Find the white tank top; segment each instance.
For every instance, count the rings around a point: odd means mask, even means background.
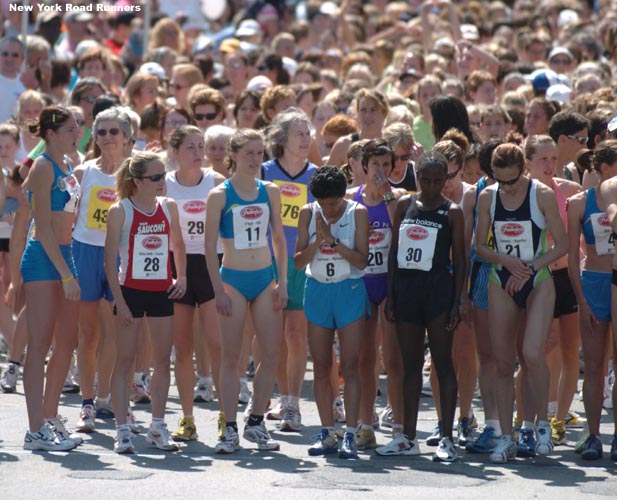
[[[353,266],[338,253],[335,249],[331,249],[329,245],[322,244],[306,268],[306,275],[322,283],[336,283],[348,279],[358,279],[364,275],[364,271]],[[356,201],[346,200],[347,205],[343,214],[339,220],[330,227],[332,236],[339,239],[342,244],[349,248],[355,249],[355,209],[359,206]],[[313,241],[316,236],[316,215],[322,211],[317,202],[312,202],[311,206],[312,214],[309,226],[309,241]]]
[[[216,173],[211,169],[202,169],[203,177],[197,185],[193,186],[184,186],[179,183],[176,176],[177,172],[170,172],[166,174],[167,196],[175,200],[178,206],[180,224],[187,254],[205,254],[205,231],[206,201],[209,193],[214,187]]]
[[[84,172],[81,184],[81,199],[73,233],[73,239],[86,244],[100,247],[104,247],[106,234],[107,217],[110,206],[117,201],[117,196],[115,174],[110,175],[103,173],[97,165],[97,159],[92,159],[83,164]]]

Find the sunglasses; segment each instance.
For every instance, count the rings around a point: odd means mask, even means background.
[[[570,139],[575,140],[580,144],[583,145],[587,143],[588,141],[588,137],[584,136],[568,135],[565,136]]]
[[[447,174],[446,177],[447,180],[451,180],[455,178],[458,174],[460,171],[462,167],[460,167],[462,166],[458,167],[456,171]]]
[[[147,179],[154,183],[158,182],[165,178],[166,174],[164,173],[160,173],[162,174],[156,174],[148,176],[143,176],[137,178],[141,179]]]
[[[568,59],[565,59],[555,58],[550,61],[551,64],[560,65],[568,65],[572,62]]]
[[[2,51],[1,54],[4,57],[12,57],[16,59],[22,56],[21,55],[19,52],[14,52]]]
[[[264,71],[268,69],[269,68],[265,65],[259,65],[258,67],[257,65],[257,70],[260,71]]]
[[[113,128],[109,129],[97,129],[96,135],[100,137],[105,137],[108,132],[110,136],[116,136],[121,132],[120,129],[116,128]]]
[[[404,155],[396,156],[398,155],[393,155],[395,163],[397,161],[404,161],[408,162],[410,160],[411,156],[410,154],[402,154]]]
[[[172,83],[171,86],[174,90],[178,91],[186,87],[175,83]]]
[[[76,119],[76,124],[81,127],[85,125],[85,120],[83,119]]]
[[[205,120],[209,120],[209,121],[213,120],[218,116],[218,112],[214,112],[210,113],[205,113],[203,114],[199,113],[195,113],[194,116],[195,120],[200,121]]]
[[[91,104],[94,103],[98,96],[82,96],[78,99],[81,101],[85,101]]]
[[[500,180],[493,176],[493,178],[498,184],[508,186],[514,185],[520,178],[521,177],[523,172],[521,171],[516,178],[514,178],[510,180]]]

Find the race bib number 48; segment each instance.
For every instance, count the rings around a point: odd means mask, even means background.
[[[163,280],[167,279],[167,266],[169,255],[169,247],[168,236],[164,234],[145,235],[137,234],[134,238],[132,269],[132,278],[143,280]]]

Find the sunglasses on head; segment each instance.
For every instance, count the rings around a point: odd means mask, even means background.
[[[493,176],[493,179],[500,185],[510,186],[515,184],[520,178],[523,172],[519,172],[518,176],[510,180],[500,180]]]
[[[120,129],[116,128],[113,128],[109,129],[97,129],[96,135],[100,137],[105,137],[108,132],[110,136],[116,136],[120,133]]]
[[[148,176],[142,176],[137,178],[142,179],[147,179],[151,181],[152,182],[158,182],[165,178],[166,173],[162,173],[160,174],[156,174]]]
[[[213,120],[218,116],[218,112],[214,112],[210,113],[203,113],[205,114],[199,113],[195,113],[194,116],[195,120],[200,121],[205,120],[209,120],[209,121]]]
[[[4,57],[9,57],[9,56],[17,59],[18,58],[19,58],[21,54],[18,52],[14,52],[2,51],[1,54]]]
[[[587,143],[588,141],[588,137],[584,136],[578,136],[571,134],[573,135],[567,135],[566,137],[570,139],[575,140],[580,144],[583,145]]]
[[[404,161],[408,162],[410,160],[411,156],[410,154],[403,154],[403,155],[396,156],[398,155],[394,155],[394,161]]]

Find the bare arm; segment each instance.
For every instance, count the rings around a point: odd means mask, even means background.
[[[217,245],[221,216],[222,211],[224,207],[226,198],[225,193],[221,188],[216,188],[210,192],[207,200],[205,234],[205,246],[206,264],[215,295],[217,311],[222,315],[227,316],[231,316],[231,302],[224,289],[222,280],[220,275]]]
[[[559,212],[554,192],[549,188],[539,184],[537,191],[538,206],[543,213],[547,224],[547,227],[551,234],[554,242],[554,246],[544,254],[533,261],[533,268],[537,270],[548,265],[564,255],[568,250],[568,240],[564,225]]]
[[[278,282],[275,288],[274,303],[275,309],[284,309],[287,304],[287,248],[281,216],[281,202],[280,191],[278,187],[270,182],[266,184],[271,207],[270,218],[270,227],[272,240],[272,244],[278,272]]]
[[[460,312],[459,307],[464,284],[466,280],[465,230],[465,221],[462,208],[456,206],[452,206],[449,211],[449,217],[451,228],[452,247],[451,252],[452,257],[454,288],[454,292],[452,304],[446,328],[450,331],[454,330],[460,322]]]
[[[118,204],[113,204],[108,213],[105,245],[104,260],[104,266],[108,282],[113,295],[119,322],[125,326],[130,324],[133,320],[132,315],[123,297],[119,281],[117,262],[117,258],[119,251],[121,230],[125,220],[125,216],[124,209]]]
[[[312,214],[310,205],[304,205],[300,211],[298,225],[298,233],[295,250],[294,259],[294,263],[297,269],[303,269],[313,258],[321,243],[321,239],[316,235],[312,242],[310,241],[309,226]]]
[[[183,239],[179,221],[179,214],[176,202],[169,198],[165,200],[171,217],[170,234],[173,245],[173,250],[174,262],[176,270],[176,278],[167,291],[171,299],[179,299],[186,293],[186,255],[185,244]]]

